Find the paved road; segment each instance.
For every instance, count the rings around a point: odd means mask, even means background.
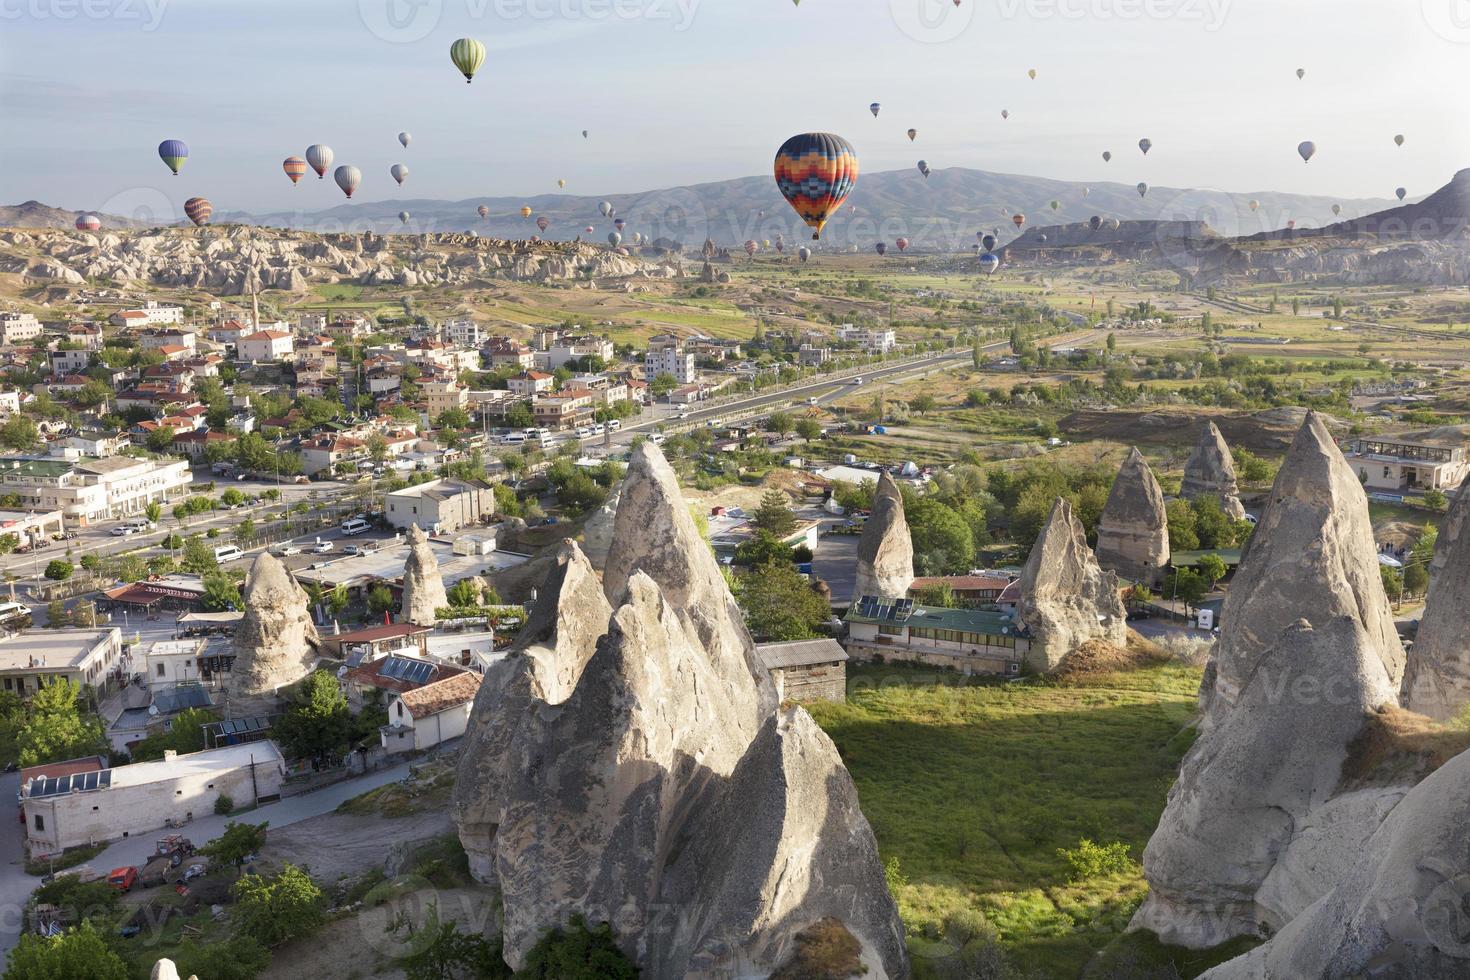
[[[287,798],[236,818],[243,822],[259,823],[268,820],[272,828],[284,827],[331,811],[344,801],[374,788],[405,778],[410,770],[407,762],[396,766],[360,776],[317,791]],[[24,905],[30,894],[40,883],[40,879],[25,874],[23,867],[23,828],[6,805],[4,811],[11,814],[8,831],[0,832],[0,856],[6,860],[0,872],[0,961],[17,943],[23,921]],[[151,852],[154,839],[165,831],[150,833],[114,844],[87,863],[100,874],[125,865],[142,865]],[[201,845],[220,834],[229,818],[211,814],[194,820],[180,830],[197,845]],[[19,774],[4,774],[0,779],[0,803],[15,800],[19,785]]]
[[[856,583],[856,562],[859,537],[855,535],[825,535],[820,537],[813,556],[813,575],[827,583],[831,590],[832,599],[835,604],[846,605],[851,599]]]

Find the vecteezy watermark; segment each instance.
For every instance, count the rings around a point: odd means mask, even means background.
[[[997,8],[1000,18],[1009,20],[1023,17],[1036,20],[1111,21],[1169,20],[1200,23],[1206,31],[1212,32],[1220,29],[1228,15],[1232,0],[997,0]]]
[[[956,4],[951,0],[890,0],[890,12],[895,24],[906,35],[915,40],[925,43],[942,43],[954,40],[966,31],[974,19],[976,6],[975,2]]]
[[[136,22],[143,31],[152,32],[160,26],[169,0],[0,0],[0,20],[15,21],[26,19],[68,21],[81,20]]]
[[[1448,42],[1458,44],[1470,44],[1470,0],[1420,0],[1421,17],[1435,35]]]
[[[501,22],[521,20],[647,21],[671,23],[676,32],[689,30],[701,0],[448,0],[462,6],[465,16],[473,22],[490,18]],[[446,0],[358,0],[359,17],[368,30],[383,41],[400,44],[417,42],[429,36],[443,18]]]

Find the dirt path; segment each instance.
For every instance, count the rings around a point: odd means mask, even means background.
[[[418,843],[452,832],[454,826],[446,809],[396,818],[375,815],[355,815],[332,812],[311,818],[278,830],[271,828],[262,858],[265,864],[275,867],[288,862],[307,869],[324,891],[344,877],[361,874],[375,868],[382,869],[391,849],[396,845]]]

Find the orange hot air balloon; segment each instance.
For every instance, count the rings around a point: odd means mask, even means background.
[[[283,170],[293,184],[297,184],[309,169],[306,162],[302,157],[293,155],[286,158],[282,163]]]

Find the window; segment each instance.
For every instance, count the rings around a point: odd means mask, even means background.
[[[883,624],[879,624],[879,633],[887,635],[900,636],[903,634],[904,628],[899,626],[894,626]]]
[[[401,719],[404,713],[403,706],[401,700],[397,702],[396,707],[397,716]]]
[[[38,831],[44,831],[45,829],[44,816],[40,813],[36,813],[34,817],[35,829]]]
[[[166,676],[166,665],[161,662],[157,666],[157,670],[156,672],[158,677],[162,677]]]

